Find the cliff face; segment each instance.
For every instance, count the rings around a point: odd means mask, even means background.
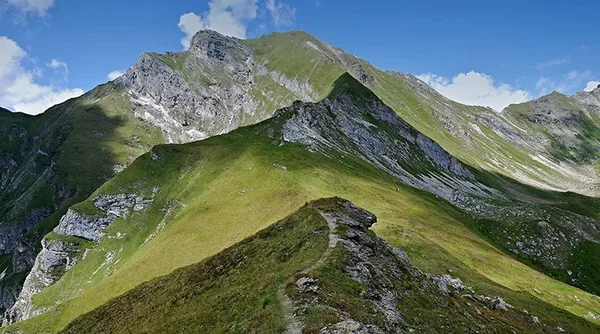
[[[14,305],[6,311],[3,325],[8,325],[14,322],[25,320],[45,312],[46,308],[35,308],[32,302],[33,295],[41,292],[57,281],[80,260],[85,258],[86,244],[90,242],[98,242],[102,236],[105,229],[118,218],[125,218],[132,212],[143,210],[152,203],[153,198],[143,198],[133,194],[100,195],[93,200],[94,204],[100,213],[92,215],[79,213],[71,209],[62,217],[54,232],[46,236],[42,241],[42,249],[36,258],[32,268],[26,278],[22,289]]]
[[[249,46],[234,38],[230,38],[213,31],[200,31],[191,41],[190,49],[186,53],[143,54],[137,62],[116,82],[126,88],[130,95],[135,115],[160,129],[169,143],[183,143],[197,140],[230,131],[240,126],[257,122],[269,117],[275,109],[284,106],[288,95],[296,96],[310,100],[314,99],[315,95],[310,87],[289,79],[284,75],[276,71],[269,71],[254,58],[254,50]],[[284,89],[278,96],[269,96],[274,106],[267,106],[263,101],[269,92],[261,91],[259,86],[265,85],[265,80]]]

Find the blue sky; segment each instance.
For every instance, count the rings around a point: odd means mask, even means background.
[[[187,38],[199,29],[209,28],[242,38],[253,38],[272,31],[304,30],[355,55],[368,60],[380,68],[414,73],[445,95],[462,103],[488,105],[499,111],[510,103],[522,102],[556,90],[568,95],[600,84],[600,27],[597,16],[600,11],[600,1],[423,1],[261,0],[160,1],[122,0],[87,1],[65,0],[0,0],[0,106],[36,114],[53,104],[81,93],[109,80],[108,73],[127,70],[143,52],[152,51],[159,52],[183,50]]]

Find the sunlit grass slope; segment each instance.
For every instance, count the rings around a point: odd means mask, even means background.
[[[595,327],[584,316],[600,309],[600,298],[554,280],[526,266],[499,251],[469,229],[470,218],[449,204],[430,194],[400,184],[386,174],[357,159],[332,153],[331,157],[309,152],[299,146],[272,140],[257,133],[263,124],[240,129],[229,134],[190,144],[158,146],[135,161],[133,165],[98,190],[95,194],[132,193],[148,196],[157,188],[154,202],[147,210],[134,214],[127,220],[118,220],[108,228],[108,236],[88,251],[86,258],[69,271],[60,281],[33,299],[36,307],[52,307],[49,311],[36,318],[8,327],[29,332],[60,330],[78,316],[99,306],[150,279],[167,274],[178,268],[198,262],[238,242],[288,215],[306,202],[319,198],[335,196],[343,197],[375,213],[380,218],[373,230],[395,245],[406,249],[417,267],[439,274],[450,268],[455,275],[489,295],[502,295],[510,303],[539,315],[543,322],[585,331]],[[84,201],[73,209],[85,212],[94,206]]]

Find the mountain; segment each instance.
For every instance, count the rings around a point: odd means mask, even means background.
[[[1,194],[0,199],[0,248],[1,252],[0,310],[8,308],[13,304],[40,248],[40,239],[55,227],[68,207],[86,198],[98,187],[156,144],[189,142],[232,130],[242,125],[252,124],[270,117],[275,110],[288,105],[297,98],[313,100],[325,95],[324,87],[328,88],[335,78],[318,87],[324,91],[317,93],[309,78],[291,79],[277,71],[270,71],[265,68],[266,58],[256,61],[253,54],[261,52],[237,39],[228,38],[211,31],[203,31],[196,35],[189,50],[183,53],[145,54],[119,79],[96,88],[83,96],[53,107],[41,115],[33,117],[2,110],[0,127],[4,130],[0,151]],[[319,65],[311,74],[311,79],[323,76]]]
[[[276,110],[289,106],[295,101],[316,102],[326,97],[334,81],[346,72],[355,77],[414,128],[466,164],[482,170],[500,174],[526,184],[557,191],[568,191],[597,196],[597,158],[591,153],[596,144],[593,132],[598,103],[598,93],[581,93],[573,97],[564,97],[572,113],[584,115],[583,121],[570,124],[570,149],[558,147],[563,139],[560,134],[547,136],[545,126],[528,125],[527,118],[509,110],[522,109],[524,114],[536,114],[529,107],[513,106],[501,114],[487,108],[461,105],[442,96],[412,75],[380,70],[364,60],[353,56],[304,32],[276,33],[249,40],[229,38],[212,31],[201,31],[192,38],[189,51],[163,54],[145,53],[121,78],[98,87],[83,96],[54,107],[42,115],[34,117],[3,112],[1,127],[8,129],[5,135],[13,136],[1,145],[2,190],[0,197],[0,246],[1,250],[0,309],[10,308],[40,248],[40,239],[55,227],[68,207],[86,198],[99,186],[156,144],[189,142],[228,132],[239,127],[256,123],[271,117]],[[582,152],[573,157],[567,152],[581,143],[572,133],[586,133]],[[548,104],[548,108],[560,111],[556,104]],[[13,143],[24,146],[17,151]]]
[[[425,274],[412,266],[403,251],[390,246],[367,229],[377,222],[374,215],[342,199],[330,198],[309,203],[281,221],[205,260],[144,284],[96,309],[78,318],[65,329],[65,333],[113,333],[134,331],[141,332],[221,332],[300,333],[305,332],[336,333],[345,332],[386,333],[412,331],[423,332],[470,332],[491,333],[517,331],[523,333],[541,333],[556,330],[552,325],[533,322],[534,315],[517,310],[502,299],[476,295],[473,290],[447,275],[437,276]]]
[[[192,40],[189,52],[144,55],[121,80],[132,94],[138,116],[163,127],[166,137],[172,142],[183,142],[199,139],[266,119],[276,110],[287,106],[296,100],[311,102],[319,101],[327,95],[333,82],[344,73],[350,73],[419,131],[439,144],[454,156],[474,167],[504,175],[524,183],[552,190],[576,192],[587,195],[598,195],[595,184],[597,177],[596,158],[576,159],[558,155],[549,146],[543,128],[531,128],[508,112],[498,113],[488,108],[462,105],[442,96],[413,75],[380,70],[365,60],[355,57],[304,32],[274,33],[257,39],[243,40],[228,38],[212,31],[200,31]],[[597,114],[598,96],[584,92],[569,98],[573,112],[591,115]],[[573,124],[573,131],[590,131],[590,121]]]
[[[522,319],[541,324],[540,331],[554,327],[582,333],[598,330],[597,267],[597,215],[598,199],[536,189],[499,175],[469,167],[409,124],[352,75],[342,74],[329,89],[330,93],[319,103],[297,102],[276,112],[271,119],[221,135],[188,144],[157,145],[97,190],[88,199],[72,207],[48,236],[15,306],[7,314],[6,324],[24,319],[3,329],[7,331],[61,331],[72,323],[73,329],[90,327],[97,315],[112,312],[103,304],[115,302],[115,312],[128,305],[128,292],[145,295],[149,286],[139,285],[187,266],[208,270],[201,262],[286,217],[309,200],[340,195],[379,217],[372,230],[391,244],[405,250],[415,267],[439,277],[452,273],[479,294],[508,303],[523,314],[508,313],[511,319],[496,325],[539,329]],[[157,281],[186,283],[186,268]],[[423,300],[450,302],[436,290],[425,293]],[[152,303],[160,300],[149,296],[147,308],[141,308],[139,315],[151,318]],[[251,261],[245,269],[261,272],[261,262]],[[455,318],[449,308],[440,307],[440,317]],[[414,324],[415,328],[440,328],[441,324]],[[265,244],[264,251],[276,256],[280,251]],[[123,322],[98,326],[125,325],[133,318],[123,317]],[[194,303],[181,306],[182,318]],[[234,292],[244,285],[224,284]],[[226,292],[210,285],[217,297]],[[342,295],[327,302],[340,303],[345,300]],[[283,254],[292,254],[298,247],[286,249]],[[168,288],[156,298],[171,294]],[[212,298],[211,293],[197,298]],[[225,260],[223,266],[235,265]],[[181,326],[192,326],[182,320]]]
[[[109,289],[112,298],[147,280],[201,260],[289,214],[304,201],[341,194],[352,200],[362,196],[353,188],[355,180],[395,185],[395,195],[422,197],[453,212],[467,228],[502,252],[502,261],[519,261],[562,282],[599,295],[598,199],[582,195],[598,196],[597,131],[599,90],[568,96],[555,93],[521,105],[514,105],[499,113],[488,108],[467,106],[446,99],[413,75],[381,70],[304,32],[277,33],[250,40],[232,39],[211,31],[202,31],[195,35],[187,52],[143,55],[123,76],[34,117],[0,109],[0,250],[0,308],[10,309],[5,323],[27,318],[87,290],[77,270],[90,277],[89,284],[103,286],[103,280],[91,274],[103,263],[110,263],[123,246],[124,258],[139,262],[136,248],[152,234],[136,230],[136,242],[122,236],[132,231],[115,231],[111,252],[100,252],[94,264],[80,265],[107,236],[106,232],[124,221],[136,221],[141,215],[160,228],[179,218],[170,216],[192,201],[195,212],[212,212],[212,207],[202,208],[192,194],[178,194],[181,189],[193,189],[181,180],[197,173],[217,173],[204,180],[220,180],[214,189],[194,188],[194,194],[228,189],[245,194],[258,186],[255,180],[246,180],[248,187],[234,190],[218,175],[225,170],[238,174],[243,166],[228,164],[269,159],[280,150],[294,152],[293,162],[311,170],[319,166],[333,177],[340,168],[351,175],[343,189],[306,180],[307,174],[295,174],[296,180],[278,179],[272,186],[282,197],[278,209],[271,208],[238,235],[219,229],[206,253],[155,265],[155,272],[140,271],[138,278]],[[516,278],[499,275],[466,255],[456,255],[458,250],[429,234],[427,239],[455,256],[485,277],[507,288],[543,291]],[[146,188],[145,181],[156,178],[138,167],[126,168],[139,158],[138,166],[148,159],[161,165],[154,188]],[[53,326],[64,326],[72,317],[99,305],[104,296],[59,319]],[[593,320],[595,307],[559,306]],[[189,150],[171,161],[161,161],[163,150]],[[275,160],[262,167],[290,172],[288,164]],[[196,145],[155,146],[191,142],[231,132]],[[192,160],[219,162],[222,166],[200,166]],[[557,306],[550,293],[541,292],[541,299]],[[224,192],[222,197],[235,204],[240,199]],[[276,116],[253,127],[232,131],[267,119]],[[412,210],[404,224],[414,220],[416,213]],[[241,222],[230,216],[231,229]],[[258,198],[254,205],[272,203]],[[170,167],[181,172],[178,176],[169,171]],[[395,239],[394,232],[382,236]]]
[[[533,101],[517,105],[511,105],[503,112],[503,116],[508,120],[519,127],[526,130],[528,135],[522,137],[526,143],[538,151],[546,151],[554,161],[578,163],[582,168],[592,168],[597,167],[598,153],[600,146],[600,133],[597,128],[600,123],[600,89],[598,88],[591,92],[580,92],[570,97],[556,92]],[[589,177],[589,191],[595,193],[598,187],[597,178]],[[594,171],[589,171],[587,175],[594,176]],[[544,159],[542,156],[537,159]]]

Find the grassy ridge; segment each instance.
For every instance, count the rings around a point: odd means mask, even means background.
[[[85,259],[56,284],[33,299],[37,306],[55,308],[46,314],[13,327],[33,331],[45,328],[55,331],[62,328],[73,319],[146,281],[207,258],[291,213],[295,208],[309,200],[336,195],[345,197],[375,212],[381,219],[375,231],[392,242],[408,249],[418,265],[436,271],[450,266],[471,284],[508,297],[510,302],[548,315],[546,321],[562,325],[572,323],[584,330],[587,321],[572,316],[583,316],[600,308],[598,298],[540,274],[490,245],[480,234],[472,232],[473,221],[450,205],[430,195],[399,184],[386,174],[350,157],[343,157],[334,153],[328,158],[293,145],[283,145],[255,135],[256,127],[249,127],[227,135],[188,145],[155,147],[152,155],[144,155],[115,179],[101,187],[96,194],[133,192],[147,197],[158,187],[153,205],[144,212],[136,213],[127,220],[118,220],[106,231],[114,238],[107,238],[93,248]],[[349,55],[322,54],[305,42],[309,41],[325,50],[326,46],[306,34],[273,34],[247,43],[254,46],[258,60],[268,60],[265,66],[300,80],[309,78],[319,96],[325,96],[332,81],[348,66],[358,63],[374,76],[373,91],[410,123],[466,162],[509,175],[514,166],[534,166],[544,172],[553,173],[487,127],[481,126],[483,135],[476,135],[474,141],[482,150],[466,151],[461,140],[440,129],[444,126],[427,98],[415,93],[410,86],[393,74],[382,72]],[[126,99],[117,94],[111,96],[105,108],[84,108],[77,124],[84,130],[72,137],[73,148],[65,153],[65,161],[88,157],[104,172],[148,149],[152,141],[160,142],[160,135],[134,120]],[[104,124],[115,132],[110,135],[111,140],[91,147],[85,146],[102,114],[111,115]],[[448,104],[448,113],[456,114],[465,130],[470,116],[482,111],[436,98],[434,102]],[[79,179],[89,192],[108,178],[81,174]],[[285,96],[271,81],[259,82],[259,87],[276,97]],[[501,153],[505,166],[498,168],[487,165],[489,152]],[[87,165],[65,166],[63,177],[75,176]],[[272,107],[298,97],[287,95],[280,99],[269,99],[259,92]],[[92,207],[88,201],[74,207],[84,212]],[[109,160],[96,160],[98,153],[111,153]],[[40,231],[47,231],[57,220],[40,225]],[[139,144],[134,138],[139,132],[146,136]],[[182,63],[177,59],[169,65],[177,69]],[[438,254],[428,254],[431,249],[439,250]],[[99,97],[91,95],[91,104]]]
[[[79,319],[63,332],[68,333],[111,333],[131,331],[142,333],[192,332],[201,333],[225,332],[242,333],[280,333],[285,327],[282,308],[278,300],[278,291],[282,283],[295,273],[317,261],[327,247],[329,231],[323,217],[314,209],[306,207],[275,225],[199,264],[177,270],[168,276],[152,281],[117,300],[112,300],[103,307]]]
[[[180,267],[198,262],[249,236],[288,215],[305,202],[322,197],[341,196],[375,213],[380,218],[373,230],[396,245],[405,248],[418,266],[436,273],[452,268],[470,284],[481,288],[483,292],[505,296],[510,303],[544,315],[542,321],[559,325],[570,323],[585,327],[588,322],[580,318],[600,307],[599,298],[545,276],[499,251],[467,227],[469,218],[447,203],[427,193],[399,184],[386,174],[356,159],[335,155],[331,158],[308,152],[296,145],[284,144],[256,135],[257,127],[248,127],[200,142],[173,146],[159,146],[154,149],[155,161],[147,153],[115,179],[101,187],[97,193],[150,193],[155,186],[160,187],[153,204],[147,211],[131,217],[126,221],[118,220],[107,230],[111,235],[122,234],[122,239],[105,238],[89,252],[87,258],[72,269],[57,283],[33,299],[37,306],[50,306],[62,301],[50,311],[38,317],[9,327],[34,332],[41,328],[58,331],[75,318],[150,279],[167,274]],[[167,213],[166,226],[148,242],[144,243],[157,229]],[[106,255],[113,252],[113,260],[109,262]],[[167,210],[174,203],[174,210]]]
[[[478,311],[461,297],[444,295],[436,285],[391,253],[390,249],[371,232],[360,238],[370,239],[359,246],[370,248],[377,258],[370,263],[372,279],[361,283],[349,277],[347,268],[357,262],[357,257],[341,244],[328,251],[328,233],[335,233],[338,238],[352,239],[359,227],[349,234],[350,227],[340,224],[331,232],[320,212],[345,214],[343,199],[329,198],[310,203],[274,225],[197,264],[178,269],[171,274],[150,281],[78,318],[62,332],[69,333],[171,332],[234,333],[279,333],[285,330],[289,315],[294,314],[294,320],[304,323],[303,333],[317,333],[324,327],[340,322],[343,316],[365,324],[373,324],[393,333],[399,327],[405,330],[432,333],[439,331],[493,333],[517,330],[521,333],[541,333],[552,328],[531,322],[531,316],[519,310],[496,311],[478,306]],[[383,285],[401,295],[398,308],[404,320],[399,326],[389,321],[369,296]],[[298,278],[307,276],[318,279],[318,290],[313,293],[302,292],[295,283]],[[594,330],[594,326],[580,322],[574,328]],[[396,274],[380,274],[391,268]]]

